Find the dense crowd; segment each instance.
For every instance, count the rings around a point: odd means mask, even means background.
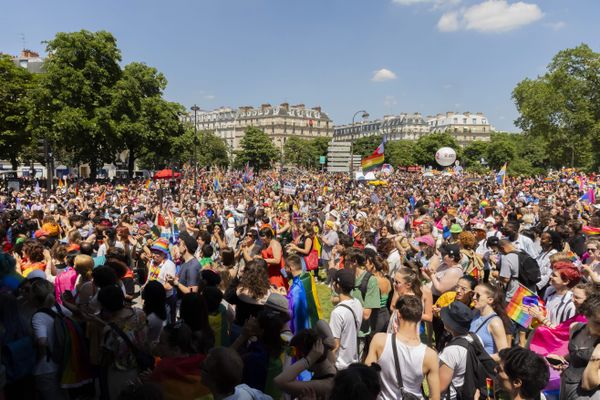
[[[179,180],[92,183],[65,180],[56,191],[46,192],[35,183],[0,195],[0,345],[0,399],[345,399],[596,399],[600,398],[600,205],[595,204],[596,177],[565,169],[545,178],[508,178],[500,185],[495,177],[465,174],[450,176],[397,171],[372,182],[350,180],[344,175],[267,171],[255,175],[201,170],[196,179],[188,168]]]

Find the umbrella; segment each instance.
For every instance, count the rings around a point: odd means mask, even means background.
[[[164,169],[159,171],[154,174],[153,179],[165,179],[180,178],[181,174],[179,172],[175,172],[171,169]]]

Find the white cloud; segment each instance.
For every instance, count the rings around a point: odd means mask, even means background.
[[[385,68],[382,68],[382,69],[375,71],[373,76],[371,80],[374,82],[381,82],[391,80],[393,80],[397,78],[396,74],[390,70]]]
[[[438,22],[437,26],[439,31],[444,32],[451,32],[456,31],[460,28],[459,17],[458,12],[454,11],[453,12],[449,12],[442,15],[442,16]]]
[[[565,26],[566,28],[566,23],[563,21],[559,21],[557,22],[549,23],[546,25],[552,29],[552,30],[557,31],[563,29]]]
[[[208,94],[203,96],[203,98],[206,100],[213,100],[217,97],[216,96],[211,94]]]
[[[445,13],[440,19],[438,23],[438,29],[443,32],[455,31],[460,29],[469,30],[473,30],[481,32],[506,32],[532,23],[542,18],[543,13],[537,4],[518,2],[510,4],[505,0],[487,0],[483,2],[463,9],[459,11],[453,11]]]

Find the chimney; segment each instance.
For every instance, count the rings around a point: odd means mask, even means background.
[[[289,103],[285,102],[283,103],[280,104],[280,105],[285,111],[289,111]]]
[[[318,112],[321,112],[321,107],[319,106],[315,106],[317,107],[313,107],[312,109]]]
[[[37,53],[27,49],[22,49],[20,57],[23,58],[38,58],[39,56],[39,54]]]
[[[471,113],[469,111],[465,111],[463,114],[467,117],[469,117]]]
[[[301,108],[301,109],[305,108],[305,104],[299,103],[301,104],[294,105],[291,107],[296,108]]]
[[[263,110],[263,111],[271,107],[272,106],[268,103],[265,103],[261,104],[261,110]]]
[[[455,113],[450,111],[449,111],[447,112],[446,113],[446,117],[450,117],[454,116]]]
[[[481,112],[477,112],[476,115],[479,116],[483,116],[483,113]]]

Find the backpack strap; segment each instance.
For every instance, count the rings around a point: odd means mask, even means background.
[[[496,312],[495,314],[494,312],[493,314],[487,317],[482,323],[473,333],[475,333],[476,334],[481,328],[485,326],[488,321],[497,316]]]
[[[365,301],[366,294],[368,289],[368,282],[371,276],[373,276],[370,272],[366,271],[364,275],[358,288],[359,288],[360,291],[362,296],[363,301]]]
[[[359,334],[361,325],[360,325],[356,316],[354,312],[351,307],[346,304],[339,304],[334,308],[341,307],[347,309],[350,311],[353,317],[356,329],[356,344],[357,356],[360,352],[359,351]]]
[[[395,334],[394,333],[390,333],[390,338],[392,342],[392,345],[394,361],[396,371],[396,375],[399,387],[401,392],[403,391],[403,382],[400,368],[399,361],[397,346]]]

